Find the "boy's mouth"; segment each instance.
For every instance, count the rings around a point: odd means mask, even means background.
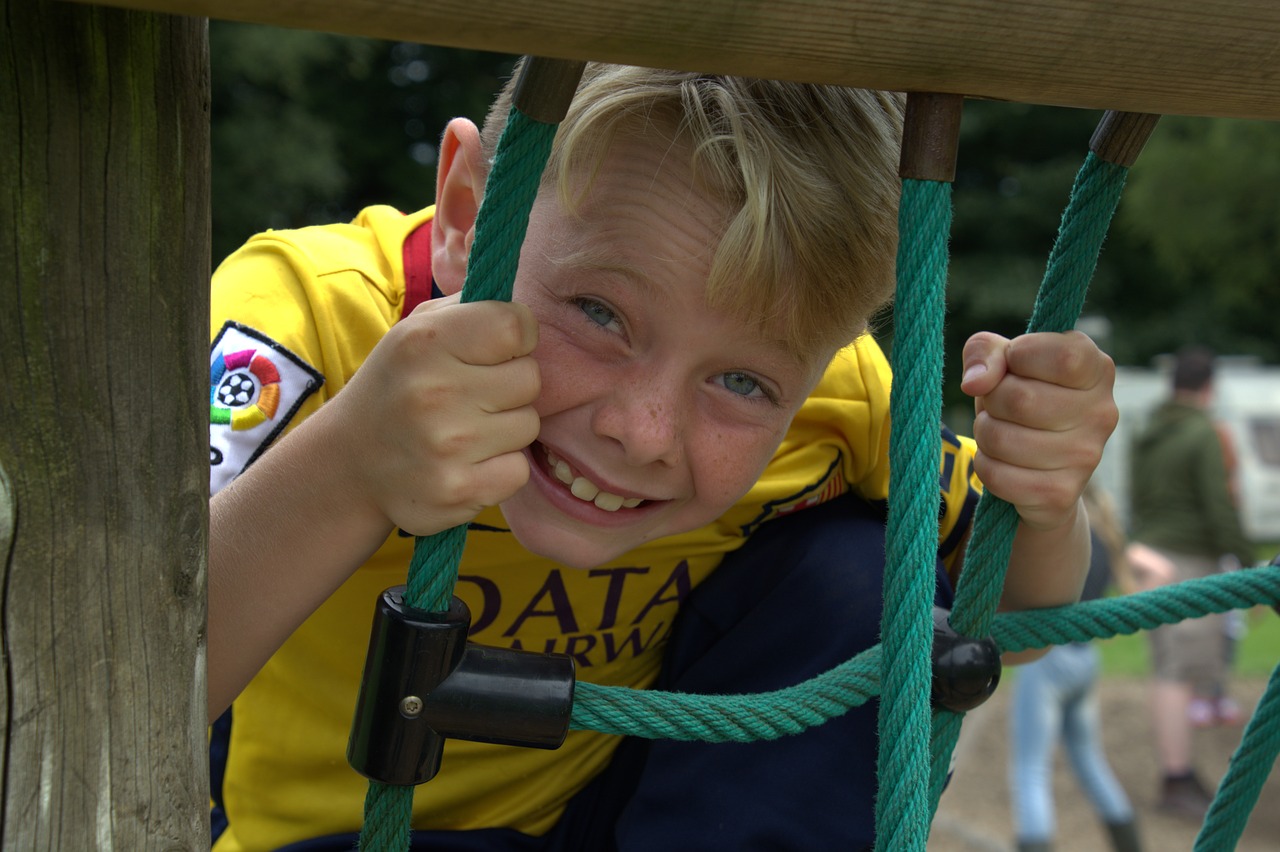
[[[585,477],[575,474],[568,463],[558,457],[547,448],[542,446],[548,469],[556,479],[567,486],[570,493],[579,500],[594,504],[597,508],[609,512],[615,512],[622,508],[635,508],[644,502],[642,498],[634,497],[625,497],[605,491]]]

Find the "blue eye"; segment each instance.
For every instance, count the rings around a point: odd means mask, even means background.
[[[592,299],[581,298],[575,301],[578,306],[586,316],[599,326],[606,328],[618,322],[616,314],[606,306]]]
[[[759,382],[748,374],[741,372],[730,372],[722,375],[721,380],[725,388],[731,392],[746,397],[754,396],[758,392],[763,392]]]

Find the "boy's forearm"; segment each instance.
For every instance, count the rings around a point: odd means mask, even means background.
[[[363,505],[345,488],[339,462],[323,444],[323,428],[299,428],[262,456],[252,467],[214,497],[210,504],[208,631],[208,709],[211,722],[224,710],[288,636],[382,544],[393,528],[381,513]],[[309,421],[303,427],[322,427],[322,423]],[[311,420],[324,419],[322,411]]]
[[[1034,609],[1070,604],[1079,600],[1089,568],[1091,549],[1087,513],[1079,500],[1072,520],[1052,530],[1037,530],[1020,521],[1015,537],[999,609],[1003,611]],[[1047,648],[1002,655],[1003,663],[1011,665],[1027,663],[1042,657]]]
[[[1020,521],[1014,541],[1000,606],[1000,610],[1019,610],[1050,607],[1074,603],[1079,599],[1088,572],[1090,560],[1090,540],[1087,513],[1078,500],[1073,516],[1060,526],[1046,530],[1037,530]]]

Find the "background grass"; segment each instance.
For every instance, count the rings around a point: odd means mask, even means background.
[[[1245,634],[1236,645],[1233,673],[1245,677],[1269,677],[1280,663],[1280,616],[1269,607],[1257,607],[1243,613]],[[1104,675],[1131,676],[1145,676],[1151,672],[1148,643],[1144,630],[1134,634],[1099,641]],[[1260,561],[1270,561],[1280,550],[1280,543],[1259,544],[1258,553]]]
[[[1232,670],[1235,675],[1246,677],[1268,677],[1280,662],[1280,617],[1268,607],[1258,607],[1243,613],[1246,629],[1244,637],[1237,643],[1235,660]],[[1142,677],[1150,674],[1150,660],[1145,630],[1134,634],[1099,641],[1104,675]]]

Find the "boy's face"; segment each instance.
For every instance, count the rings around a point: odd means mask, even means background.
[[[543,191],[533,209],[513,298],[531,308],[541,327],[535,356],[541,368],[542,392],[536,407],[542,419],[539,439],[526,451],[531,465],[530,483],[501,505],[506,519],[523,546],[572,567],[590,567],[611,560],[649,540],[694,529],[717,518],[750,488],[778,446],[796,411],[819,378],[826,363],[801,363],[779,342],[753,326],[709,309],[704,298],[711,257],[727,215],[721,204],[700,195],[693,183],[688,150],[653,137],[630,135],[615,142],[590,193],[574,214],[561,205],[554,190]]]

